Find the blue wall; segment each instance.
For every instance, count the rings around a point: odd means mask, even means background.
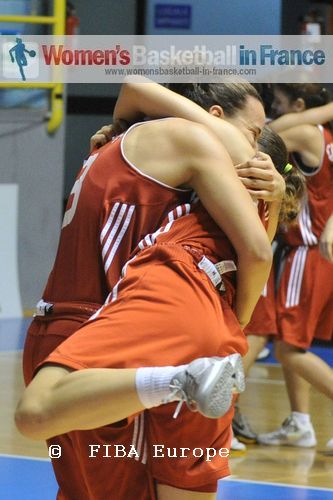
[[[276,35],[280,34],[281,22],[281,0],[147,0],[146,34],[194,34],[257,35],[266,35],[264,34]],[[160,4],[171,5],[192,5],[192,17],[191,28],[186,30],[172,29],[156,29],[154,26],[154,16],[155,6]]]

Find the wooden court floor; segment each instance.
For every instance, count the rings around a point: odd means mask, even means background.
[[[232,477],[240,479],[328,488],[333,488],[333,455],[325,454],[325,444],[328,439],[333,437],[333,403],[313,390],[311,397],[311,408],[312,420],[317,434],[318,444],[317,449],[302,449],[287,447],[266,447],[255,445],[249,446],[246,454],[232,457],[231,461]],[[274,430],[288,414],[288,405],[280,367],[276,365],[266,365],[261,363],[254,367],[249,378],[246,391],[240,402],[242,410],[248,417],[254,429],[258,432],[263,432]],[[18,351],[12,352],[0,352],[0,454],[47,457],[46,449],[44,444],[23,438],[16,430],[13,421],[13,412],[23,387],[23,382],[21,372],[21,359],[22,353]]]

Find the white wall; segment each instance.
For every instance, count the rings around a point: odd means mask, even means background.
[[[0,319],[16,317],[21,316],[22,312],[19,283],[18,262],[17,252],[18,248],[18,200],[19,190],[17,184],[0,184],[0,279]]]
[[[18,209],[18,259],[19,277],[22,305],[24,309],[31,309],[39,299],[51,267],[56,250],[61,221],[63,189],[64,141],[64,125],[52,137],[46,133],[46,124],[44,120],[45,112],[34,110],[0,110],[0,184],[17,184],[19,188]],[[1,279],[0,283],[1,293],[5,290],[8,284]]]

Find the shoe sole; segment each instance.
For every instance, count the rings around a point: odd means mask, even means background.
[[[215,364],[210,375],[201,391],[203,401],[208,399],[208,405],[200,405],[197,398],[198,409],[201,413],[209,418],[220,418],[229,410],[232,402],[232,396],[233,392],[241,392],[245,389],[244,375],[240,355],[236,354],[215,360]]]
[[[235,438],[236,436],[238,440],[239,441],[245,444],[256,444],[258,442],[256,438],[247,438],[239,434],[234,431]]]
[[[234,354],[229,356],[228,357],[234,369],[234,375],[233,373],[234,383],[234,392],[240,393],[244,391],[245,389],[245,378],[242,360],[241,356],[238,354]]]
[[[286,446],[302,448],[312,448],[316,446],[317,445],[317,441],[315,441],[310,444],[301,444],[296,441],[298,440],[292,441],[287,441],[283,442],[275,440],[277,441],[266,442],[258,437],[258,444],[268,446]]]

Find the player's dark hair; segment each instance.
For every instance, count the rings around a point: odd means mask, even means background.
[[[286,189],[284,197],[282,201],[279,219],[279,222],[285,224],[292,224],[296,219],[300,211],[301,206],[301,202],[305,194],[305,179],[303,175],[295,165],[290,170],[285,168],[288,162],[288,153],[285,144],[279,135],[267,126],[265,126],[258,142],[259,144],[259,149],[270,156],[276,169],[284,177],[286,185]]]
[[[167,87],[171,90],[189,99],[208,111],[212,105],[218,105],[222,107],[225,115],[228,117],[233,116],[237,111],[242,110],[245,106],[248,96],[252,96],[262,103],[262,99],[256,89],[251,84],[246,82],[247,83],[220,83],[216,84],[212,83],[184,83],[168,84]]]
[[[265,114],[270,117],[272,103],[274,99],[273,87],[272,84],[256,83],[251,84],[253,85],[261,97],[264,104]]]
[[[289,83],[285,84],[274,84],[274,88],[275,88],[282,92],[289,100],[290,104],[300,98],[304,100],[305,105],[307,109],[324,105],[331,101],[331,96],[329,91],[323,86],[319,84],[315,83]]]

